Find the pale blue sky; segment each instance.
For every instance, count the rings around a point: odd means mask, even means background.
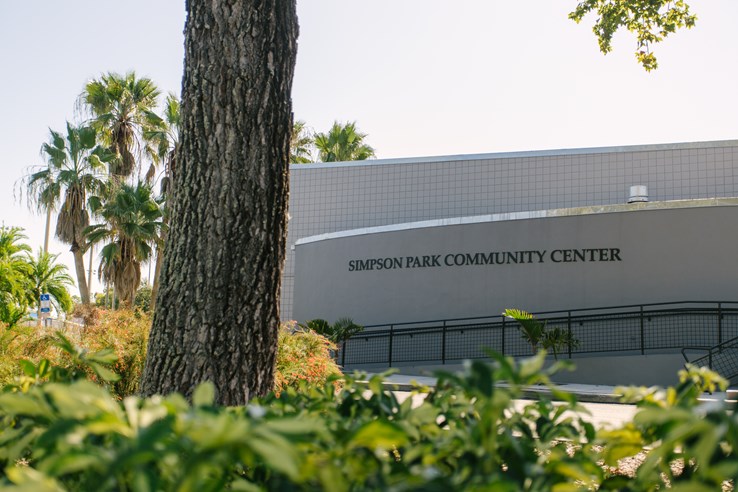
[[[293,95],[295,116],[321,132],[335,120],[355,120],[381,158],[730,139],[738,138],[738,69],[735,62],[738,45],[738,2],[734,0],[691,0],[699,19],[694,30],[680,32],[655,48],[661,67],[654,73],[644,73],[633,57],[634,40],[627,34],[617,36],[613,54],[600,55],[590,24],[577,25],[566,18],[577,0],[511,2],[507,0],[373,0],[369,2],[341,0],[298,0],[301,31]],[[63,129],[65,119],[75,120],[74,103],[85,82],[103,72],[133,70],[156,81],[163,91],[179,93],[182,73],[184,8],[183,0],[128,0],[122,3],[105,0],[0,0],[0,60],[4,63],[0,83],[0,222],[24,227],[34,248],[42,243],[44,220],[14,199],[14,185],[29,165],[42,163],[38,150],[48,136],[48,128]],[[71,266],[69,247],[55,242],[52,247]]]

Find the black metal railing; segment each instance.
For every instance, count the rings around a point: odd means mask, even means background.
[[[712,347],[688,346],[682,349],[682,354],[687,362],[700,367],[707,367],[714,370],[730,381],[731,384],[738,384],[738,337],[736,337],[718,344]],[[706,352],[706,354],[691,360],[687,354],[694,351],[701,352]]]
[[[678,302],[581,309],[535,313],[538,319],[546,322],[549,328],[563,328],[579,343],[575,346],[570,345],[558,356],[571,358],[577,355],[610,352],[644,354],[660,351],[676,352],[685,347],[713,347],[738,337],[738,302],[726,301],[717,302],[683,301]],[[488,349],[510,356],[531,356],[532,350],[522,337],[516,322],[501,315],[483,317],[465,318],[366,326],[364,331],[341,345],[337,360],[345,367],[368,365],[387,365],[414,363],[448,363],[465,359],[486,358]]]

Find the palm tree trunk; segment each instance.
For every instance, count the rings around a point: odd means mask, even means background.
[[[45,228],[44,249],[44,253],[48,253],[48,249],[50,236],[50,228],[52,211],[51,207],[47,208],[46,224]]]
[[[156,309],[140,392],[145,395],[168,394],[174,391],[190,396],[198,383],[211,380],[216,389],[216,402],[223,405],[242,405],[272,389],[279,320],[279,288],[285,252],[292,81],[298,28],[295,0],[244,0],[237,3],[187,0],[188,18],[185,30],[185,70],[182,100],[182,128],[173,189],[173,202]],[[214,131],[212,122],[229,122]]]
[[[89,289],[86,280],[86,275],[84,263],[84,253],[76,242],[72,244],[71,250],[73,254],[77,279],[80,293],[80,296],[82,304],[89,304],[90,302]]]
[[[87,282],[88,292],[91,291],[92,287],[92,273],[93,269],[94,249],[94,245],[90,245],[90,253],[88,273]],[[92,293],[88,293],[89,296]],[[90,302],[92,302],[92,299],[90,299]]]

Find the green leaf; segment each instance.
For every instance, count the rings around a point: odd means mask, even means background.
[[[87,361],[88,360],[96,362],[103,364],[114,364],[117,360],[117,356],[112,348],[105,348],[98,351],[86,354]]]
[[[375,420],[368,423],[359,428],[349,441],[349,448],[364,447],[374,450],[378,448],[387,449],[394,447],[400,447],[404,445],[408,442],[408,438],[404,431],[397,425],[386,421]]]
[[[488,363],[478,360],[473,360],[468,367],[468,382],[471,389],[489,398],[493,395],[494,389],[494,380],[492,368]]]
[[[92,453],[65,451],[65,453],[53,455],[50,459],[44,461],[41,470],[49,473],[53,476],[62,476],[67,474],[79,472],[90,468],[94,468],[104,463],[103,457],[104,453],[100,453],[90,454]]]
[[[631,480],[629,477],[622,476],[613,476],[606,479],[600,484],[599,490],[614,490],[618,491],[623,490],[630,490]]]
[[[79,138],[81,146],[85,149],[90,149],[94,148],[96,141],[96,132],[93,128],[89,127],[80,127],[78,130]]]
[[[35,378],[36,374],[37,374],[36,367],[32,362],[25,359],[20,359],[19,364],[22,370],[28,377]]]
[[[51,367],[50,362],[46,359],[42,359],[39,363],[37,368],[38,370],[38,374],[41,378],[45,377],[49,374]]]
[[[254,439],[250,440],[248,444],[255,453],[261,457],[266,466],[284,474],[295,481],[299,475],[298,456],[297,449],[293,447],[289,441],[264,429],[260,429]]]
[[[670,492],[715,492],[715,487],[708,486],[697,482],[693,480],[688,481],[690,482],[680,482],[675,484],[670,488]]]
[[[312,433],[325,432],[327,428],[323,420],[316,418],[306,418],[286,418],[268,421],[263,424],[268,429],[283,435],[291,435],[298,436]]]
[[[102,365],[97,363],[91,362],[89,365],[96,375],[106,382],[115,382],[120,380],[120,376],[111,370]]]
[[[35,416],[44,416],[49,415],[50,409],[46,403],[25,393],[5,393],[0,395],[0,414]]]
[[[231,482],[228,488],[228,490],[243,492],[261,492],[265,490],[255,484],[240,478],[237,478]]]
[[[66,490],[53,478],[47,476],[34,468],[22,466],[10,466],[5,469],[8,479],[16,486],[11,489],[15,492],[65,492]]]
[[[712,457],[719,446],[720,437],[718,435],[718,429],[717,429],[711,425],[706,425],[692,451],[692,453],[699,465],[706,467],[708,466]],[[704,420],[703,423],[707,423]]]
[[[215,400],[215,387],[213,383],[208,381],[209,382],[204,382],[198,385],[193,394],[192,400],[195,407],[201,407],[212,406]]]

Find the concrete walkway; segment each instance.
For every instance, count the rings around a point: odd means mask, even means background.
[[[574,394],[579,402],[616,404],[621,404],[620,395],[616,393],[614,386],[565,383],[555,385],[559,389]],[[435,387],[436,383],[436,377],[396,374],[385,377],[385,384],[394,390],[407,392],[412,390],[415,385]],[[704,393],[699,400],[706,401],[736,401],[736,390],[730,390],[726,392],[717,392],[712,394]],[[526,388],[523,393],[524,398],[535,399],[544,394],[550,394],[549,388],[536,386]]]
[[[557,384],[557,388],[576,395],[580,405],[588,414],[583,417],[597,428],[619,428],[631,421],[639,408],[635,405],[621,403],[614,386],[577,384]],[[394,392],[400,403],[408,398],[413,398],[413,406],[419,406],[426,396],[422,394],[413,394],[412,391],[417,385],[431,387],[436,387],[436,377],[396,374],[385,377],[385,386]],[[513,404],[519,411],[530,401],[537,399],[543,394],[551,394],[547,387],[530,387],[525,390],[522,399],[515,400]],[[700,401],[735,401],[737,394],[733,391],[729,393],[704,394]],[[366,374],[370,377],[374,374]]]

